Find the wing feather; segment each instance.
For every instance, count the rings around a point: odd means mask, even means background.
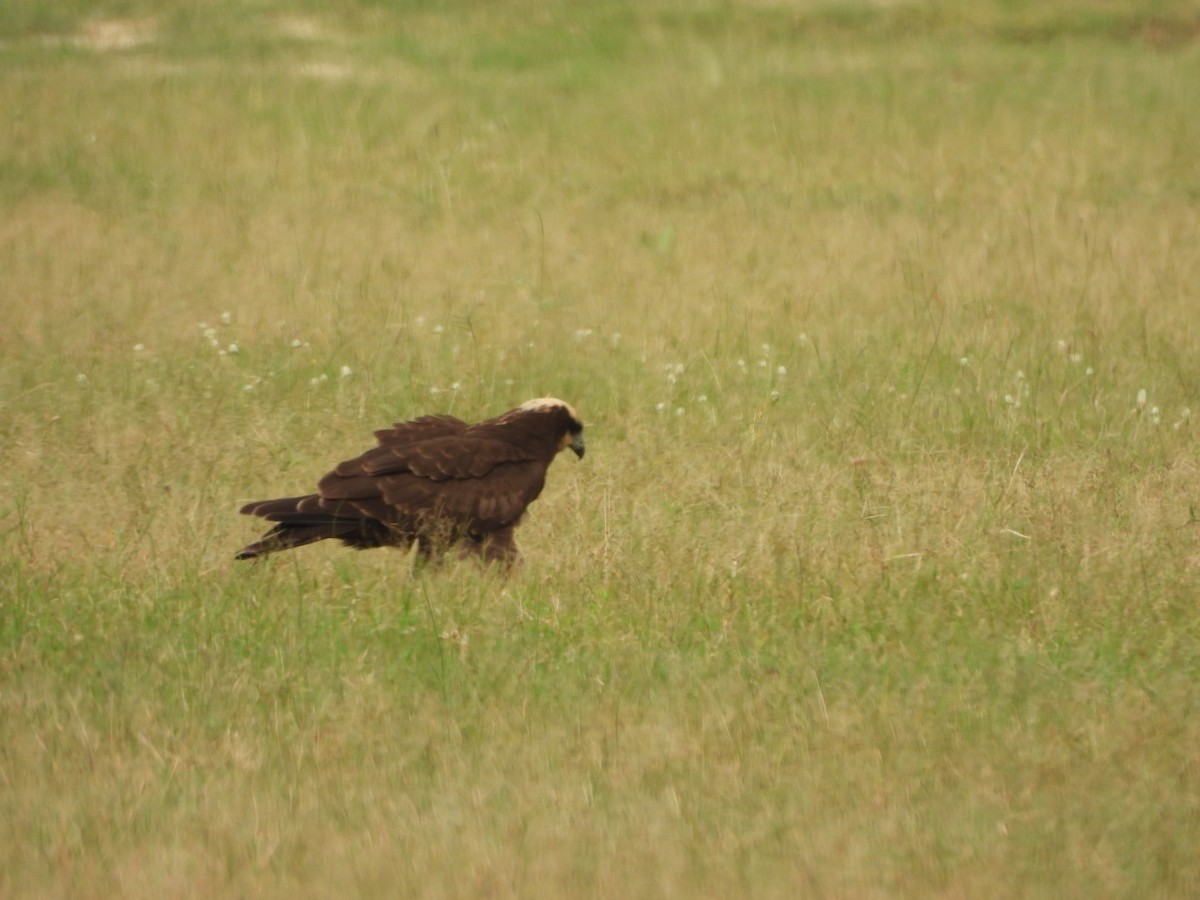
[[[467,423],[453,416],[447,415],[426,415],[404,422],[394,423],[390,428],[375,431],[374,434],[380,446],[403,445],[430,439],[458,434],[469,427]]]
[[[318,484],[319,496],[326,501],[338,501],[366,499],[379,496],[380,491],[377,478],[366,474],[340,475],[335,472],[323,477]]]
[[[504,463],[527,461],[534,458],[531,452],[515,444],[494,439],[453,435],[430,438],[407,444],[387,444],[372,449],[353,459],[340,463],[327,478],[332,481],[334,476],[345,478],[362,475],[375,476],[408,473],[436,481],[484,477],[495,467]]]
[[[547,466],[542,461],[524,461],[497,466],[485,477],[435,481],[408,474],[378,478],[380,492],[387,505],[405,517],[417,517],[431,513],[453,520],[472,531],[489,532],[516,523],[543,488]]]

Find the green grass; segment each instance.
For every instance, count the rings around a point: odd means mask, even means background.
[[[1200,700],[1198,385],[1200,19],[1188,3],[438,3],[20,4],[0,18],[0,312],[0,896],[1193,896],[1200,888]],[[242,501],[303,491],[388,422],[431,411],[483,418],[545,393],[570,399],[588,423],[589,456],[559,461],[518,536],[527,562],[511,575],[462,564],[415,572],[405,555],[315,546],[253,566],[231,558],[259,529],[235,512]]]

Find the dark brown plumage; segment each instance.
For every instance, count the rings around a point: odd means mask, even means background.
[[[529,504],[541,494],[548,467],[559,451],[569,448],[579,457],[584,455],[583,425],[571,405],[554,398],[539,398],[493,419],[470,425],[450,415],[427,415],[374,433],[379,445],[354,459],[343,462],[319,481],[317,494],[248,503],[240,512],[278,523],[261,539],[240,550],[237,559],[250,559],[332,537],[358,549],[417,544],[422,557],[436,557],[455,546],[463,555],[478,555],[487,560],[513,561],[520,557],[512,534]]]

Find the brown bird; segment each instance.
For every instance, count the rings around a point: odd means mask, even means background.
[[[453,547],[463,556],[476,555],[488,561],[516,561],[520,556],[514,541],[514,531],[530,503],[541,494],[549,465],[561,450],[570,448],[580,459],[584,454],[583,424],[570,404],[555,398],[538,398],[497,417],[472,425],[450,415],[427,415],[374,432],[379,446],[341,464],[321,479],[315,494],[249,503],[239,511],[277,523],[262,539],[243,548],[236,558],[250,559],[330,538],[359,549],[387,546],[408,547],[415,543],[423,559],[437,558]]]

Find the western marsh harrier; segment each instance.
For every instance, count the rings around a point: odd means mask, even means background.
[[[449,415],[427,415],[374,432],[379,446],[341,464],[319,481],[316,494],[247,503],[240,511],[276,523],[264,537],[240,550],[237,559],[250,559],[330,538],[359,549],[387,546],[408,547],[415,543],[422,558],[435,558],[455,547],[462,556],[475,555],[489,561],[516,561],[519,557],[513,533],[530,503],[542,492],[548,467],[560,450],[569,448],[581,459],[584,454],[583,424],[572,406],[553,397],[531,400],[495,418],[471,425]]]

